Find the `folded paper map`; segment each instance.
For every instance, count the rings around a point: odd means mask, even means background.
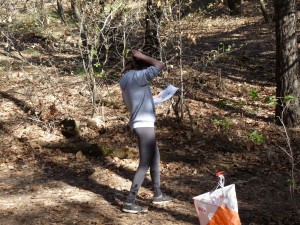
[[[167,88],[161,91],[158,95],[154,96],[153,101],[154,99],[154,104],[157,105],[162,103],[169,99],[175,94],[178,89],[178,88],[170,84]]]

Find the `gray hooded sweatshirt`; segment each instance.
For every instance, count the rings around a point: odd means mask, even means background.
[[[157,66],[151,66],[146,69],[140,70],[130,70],[126,72],[123,76],[120,81],[120,86],[122,90],[123,100],[126,106],[130,113],[130,125],[131,129],[139,127],[153,127],[156,119],[155,110],[155,106],[153,101],[153,97],[151,92],[149,84],[162,70]]]

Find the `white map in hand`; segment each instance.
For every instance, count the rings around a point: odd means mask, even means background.
[[[169,99],[175,94],[178,89],[178,88],[170,84],[167,88],[162,91],[156,96],[155,96],[153,100],[154,100],[154,104],[157,105],[162,103]]]

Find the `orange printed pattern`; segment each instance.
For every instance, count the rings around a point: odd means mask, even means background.
[[[218,209],[207,225],[241,225],[240,219],[238,213],[230,209],[224,205],[223,205],[218,208]]]

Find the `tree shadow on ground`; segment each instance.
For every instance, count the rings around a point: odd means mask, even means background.
[[[32,107],[24,101],[17,98],[12,95],[2,91],[0,91],[0,95],[1,97],[9,100],[15,104],[20,109],[25,113],[29,114],[30,115],[40,115],[34,107]]]
[[[182,17],[185,17],[193,13],[199,13],[199,12],[201,9],[204,13],[209,15],[213,17],[216,17],[224,15],[229,15],[230,13],[230,11],[228,7],[227,8],[223,2],[224,1],[208,0],[204,0],[200,1],[192,1],[187,5],[183,5],[182,10]]]
[[[268,123],[269,123],[273,122],[275,118],[271,117],[259,116],[258,117],[257,112],[251,112],[248,110],[244,109],[238,105],[238,102],[236,102],[236,106],[227,104],[223,105],[221,100],[226,101],[225,99],[221,99],[218,101],[209,100],[205,98],[199,97],[194,97],[188,94],[187,93],[187,97],[193,99],[197,101],[201,101],[201,102],[210,104],[219,109],[222,110],[226,111],[230,115],[234,113],[238,115],[240,115],[240,117],[245,117],[250,118]],[[232,104],[232,102],[234,101],[230,100]]]
[[[66,165],[56,163],[46,158],[43,158],[37,155],[36,158],[41,166],[43,164],[45,180],[49,181],[50,180],[61,181],[70,185],[76,187],[80,189],[89,191],[101,196],[108,202],[112,205],[115,206],[121,210],[122,206],[122,203],[125,199],[125,193],[110,187],[109,185],[99,183],[89,177],[95,172],[93,170],[83,169],[83,171],[78,172],[71,168]],[[125,179],[132,179],[133,175],[133,171],[127,169],[121,166],[118,166],[110,163],[109,166],[105,166],[105,162],[103,167],[103,169],[109,169],[110,171],[119,175]],[[192,217],[180,212],[167,209],[160,209],[160,211],[168,214],[174,217],[180,221],[189,222],[195,219],[195,217]],[[180,195],[182,199],[185,197],[190,198],[191,196],[183,195],[186,193],[178,192],[174,190],[169,190],[166,186],[165,188],[166,192],[172,195]],[[150,189],[150,181],[146,179],[143,186]],[[145,199],[138,197],[138,202],[143,202],[143,204],[147,204]],[[81,170],[83,168],[78,168]]]
[[[12,213],[8,210],[7,212],[1,210],[0,217],[1,215],[0,222],[4,221],[6,222],[2,224],[11,224],[18,225],[29,224],[28,221],[30,221],[30,224],[47,224],[51,223],[60,224],[75,224],[73,223],[82,224],[99,224],[97,223],[106,224],[120,224],[119,218],[111,216],[111,214],[105,209],[100,212],[99,207],[94,205],[92,206],[87,203],[77,202],[73,200],[68,201],[66,200],[61,200],[58,204],[58,206],[44,206],[36,207],[32,206],[28,209],[32,209],[29,211],[26,207],[27,210],[20,213]],[[80,215],[80,217],[77,216]]]
[[[79,169],[79,172],[73,169],[68,167],[68,165],[65,165],[54,162],[46,158],[44,158],[37,154],[36,158],[41,166],[42,164],[44,168],[44,175],[47,180],[51,180],[62,181],[70,185],[81,189],[90,191],[96,194],[100,195],[108,202],[115,206],[120,207],[120,206],[117,200],[124,200],[119,198],[124,195],[122,192],[117,190],[113,189],[107,185],[98,183],[90,178],[94,171],[90,168]]]
[[[212,65],[217,65],[219,69],[222,68],[222,77],[231,79],[234,78],[232,75],[238,74],[239,79],[243,80],[250,84],[260,82],[266,85],[271,85],[270,81],[274,82],[274,76],[269,82],[265,82],[267,77],[261,75],[262,68],[266,67],[266,71],[272,74],[274,72],[274,67],[268,67],[269,64],[273,62],[275,66],[275,48],[274,44],[270,42],[272,32],[271,31],[268,25],[258,23],[243,25],[230,31],[220,31],[216,34],[212,34],[208,37],[202,36],[200,32],[194,43],[185,38],[182,42],[188,44],[189,48],[198,50],[192,56],[200,58],[213,51],[216,51],[215,59],[211,61],[212,66],[208,66],[207,69],[216,68]],[[189,60],[191,56],[183,54],[184,65],[190,65],[188,64],[194,60]],[[253,33],[257,34],[256,40],[253,40]],[[202,69],[197,65],[192,65],[195,68]],[[229,56],[223,60],[220,56]],[[238,68],[242,69],[244,70],[238,70]]]

